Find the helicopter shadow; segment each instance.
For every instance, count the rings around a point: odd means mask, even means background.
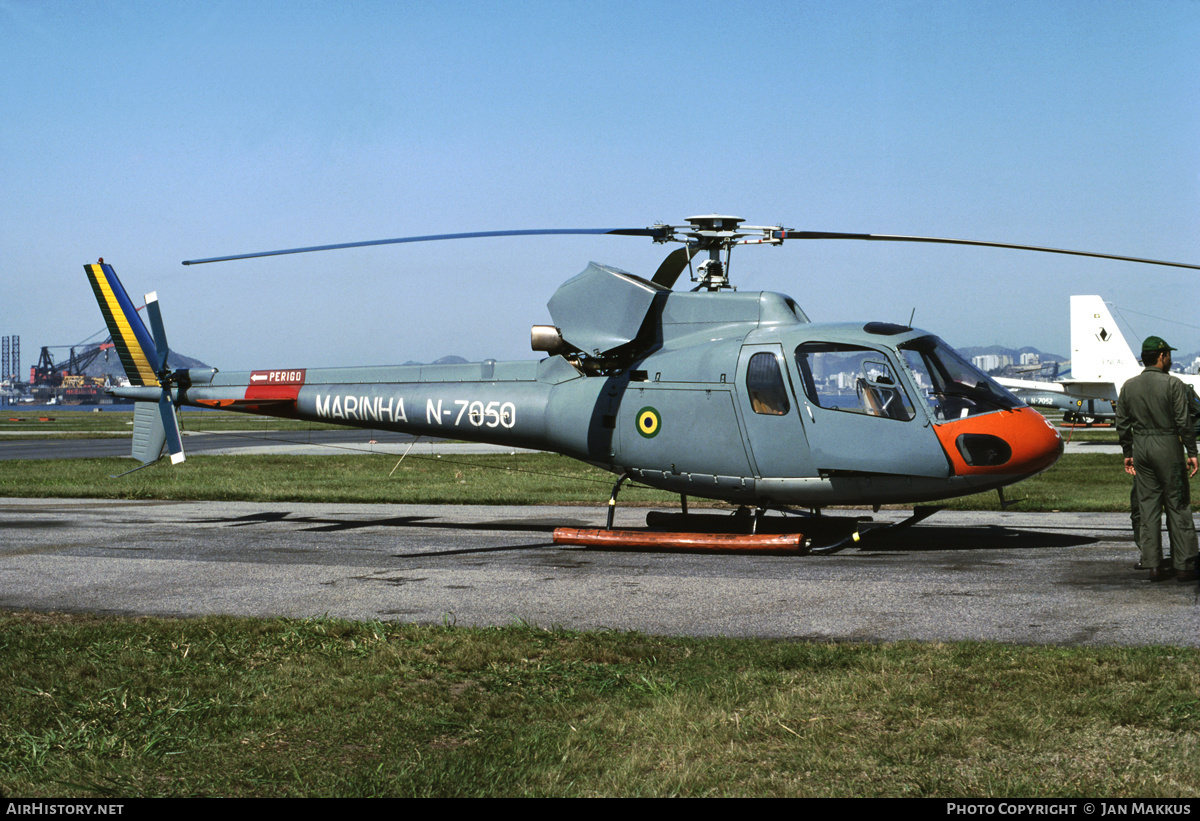
[[[291,511],[266,511],[231,517],[201,517],[188,520],[189,523],[220,525],[228,527],[252,527],[256,525],[286,523],[295,525],[297,531],[324,533],[344,532],[372,528],[421,529],[478,532],[523,532],[533,534],[549,534],[560,526],[587,527],[591,522],[550,517],[488,520],[480,522],[456,522],[434,517],[408,516],[362,519],[298,514]],[[551,540],[513,544],[392,554],[397,558],[435,557],[492,553],[558,547]]]
[[[552,533],[555,528],[564,526],[577,527],[587,527],[591,523],[582,520],[538,518],[502,519],[479,522],[457,522],[439,518],[423,516],[407,516],[376,518],[346,518],[297,514],[290,511],[268,511],[234,517],[200,517],[187,520],[190,524],[209,524],[239,527],[280,523],[296,524],[298,530],[317,532],[329,532],[348,531],[369,528],[424,528],[442,530],[493,531],[520,531],[544,533]]]
[[[811,541],[810,547],[814,553],[867,552],[909,552],[1057,548],[1097,543],[1099,537],[1081,534],[1078,527],[1029,528],[990,524],[955,525],[875,521],[868,515],[826,515],[818,517],[798,516],[767,516],[758,521],[756,532],[763,534],[801,534]],[[651,530],[727,533],[734,534],[751,532],[750,517],[693,514],[689,516],[654,511],[648,514],[647,522]],[[1127,531],[1114,531],[1111,541],[1129,535]]]
[[[866,531],[857,546],[861,552],[910,552],[1024,550],[1067,548],[1095,544],[1101,540],[1097,537],[1076,532],[1057,532],[1050,530],[1019,528],[993,524],[964,526],[916,526],[892,532]]]
[[[819,521],[790,519],[787,529],[810,537],[815,548],[845,540],[858,528],[862,538],[846,547],[847,554],[1050,549],[1082,546],[1100,542],[1098,537],[1071,530],[1053,528],[1037,529],[988,524],[962,526],[920,525],[892,530],[883,524],[876,526],[852,518],[838,519],[831,517]],[[291,511],[266,511],[234,517],[201,517],[190,519],[189,523],[240,527],[284,523],[293,524],[298,531],[332,533],[374,528],[391,529],[417,529],[482,533],[509,532],[548,535],[560,527],[588,528],[594,525],[590,521],[557,517],[532,517],[464,522],[424,516],[360,518],[298,514]],[[550,540],[540,540],[530,543],[396,554],[405,557],[458,555],[556,547]],[[772,520],[772,531],[780,529],[781,520]]]

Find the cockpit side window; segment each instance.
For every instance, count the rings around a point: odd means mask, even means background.
[[[903,357],[937,422],[949,421],[983,413],[1020,407],[1022,403],[937,337],[928,336],[900,344]]]
[[[836,343],[810,342],[796,347],[796,358],[806,396],[813,405],[827,409],[905,421],[915,418],[913,403],[890,362],[882,352],[863,347]]]
[[[757,352],[751,357],[748,364],[746,382],[752,408],[755,413],[770,415],[786,415],[790,408],[786,389],[777,357],[771,352]]]

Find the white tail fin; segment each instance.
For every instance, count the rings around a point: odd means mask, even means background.
[[[1118,389],[1126,380],[1141,371],[1142,367],[1119,329],[1108,308],[1100,296],[1082,296],[1072,295],[1070,300],[1071,343],[1072,353],[1072,379],[1078,381],[1111,382]]]

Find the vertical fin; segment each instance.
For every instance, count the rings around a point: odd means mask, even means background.
[[[1093,295],[1085,296],[1073,295],[1070,300],[1072,364],[1071,372],[1073,380],[1112,383],[1118,388],[1129,378],[1141,370],[1141,366],[1101,297]]]
[[[154,463],[162,456],[164,445],[167,445],[169,432],[173,427],[178,438],[178,425],[173,425],[169,428],[164,426],[164,418],[161,411],[161,404],[156,406],[148,402],[135,403],[131,456],[142,463],[141,468]],[[181,445],[177,452],[173,451],[171,458],[173,465],[185,460]]]
[[[148,402],[139,402],[135,409],[132,455],[145,465],[157,460],[166,446],[174,465],[185,460],[184,454],[167,365],[169,349],[156,293],[146,295],[147,309],[153,333],[149,332],[112,267],[101,262],[84,266],[127,377],[132,385],[162,387],[156,408],[151,408]]]
[[[84,266],[127,377],[132,385],[147,386],[160,386],[156,371],[157,352],[152,338],[111,266],[101,262]]]

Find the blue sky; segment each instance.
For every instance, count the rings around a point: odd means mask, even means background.
[[[0,246],[5,256],[0,335],[20,334],[26,368],[42,345],[76,343],[103,326],[81,266],[103,255],[134,294],[158,290],[173,347],[224,369],[390,363],[454,355],[529,359],[528,326],[549,321],[545,304],[557,286],[594,259],[649,276],[667,250],[642,239],[599,237],[508,238],[387,247],[189,267],[186,258],[417,234],[517,228],[641,226],[714,211],[798,229],[965,237],[1200,262],[1200,3],[1184,0],[1141,2],[412,2],[71,2],[0,0],[0,181]],[[1068,295],[1095,292],[1129,311],[1131,339],[1157,332],[1182,349],[1200,349],[1197,272],[1006,251],[871,243],[799,242],[734,252],[733,276],[740,290],[777,290],[793,295],[814,320],[913,320],[956,345],[1029,345],[1066,355]]]

